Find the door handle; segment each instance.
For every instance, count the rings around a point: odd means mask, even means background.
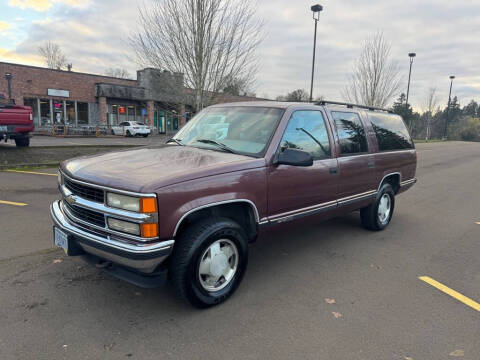
[[[331,174],[333,175],[338,173],[338,168],[336,167],[331,168],[329,170],[330,174]]]
[[[373,159],[369,159],[367,165],[369,168],[375,168],[375,160]]]

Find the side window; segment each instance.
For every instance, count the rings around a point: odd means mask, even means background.
[[[368,146],[364,128],[359,116],[357,113],[347,112],[332,112],[339,140],[342,155],[368,152]]]
[[[305,151],[311,153],[315,160],[328,158],[331,156],[330,145],[327,131],[321,111],[306,111],[300,110],[293,113],[290,119],[280,144],[282,149],[291,148]]]
[[[379,148],[379,151],[401,150],[406,149],[413,149],[413,143],[406,127],[401,117],[397,115],[389,114],[371,113],[373,114],[369,114],[369,118],[376,136]]]

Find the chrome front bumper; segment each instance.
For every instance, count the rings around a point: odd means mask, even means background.
[[[169,256],[173,248],[174,240],[169,240],[150,243],[144,243],[122,242],[116,240],[112,240],[109,236],[103,236],[83,229],[77,226],[69,220],[62,210],[61,201],[55,201],[50,208],[51,216],[55,226],[72,236],[74,242],[86,252],[119,265],[125,266],[144,273],[151,273]]]

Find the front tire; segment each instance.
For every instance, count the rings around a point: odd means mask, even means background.
[[[179,296],[192,305],[199,308],[205,308],[219,304],[225,301],[235,292],[244,276],[248,261],[248,241],[244,230],[234,221],[224,218],[212,218],[202,220],[192,225],[181,234],[175,245],[169,269],[169,279],[175,291]]]
[[[15,139],[15,143],[17,147],[28,147],[30,143],[30,138],[28,137],[23,137],[21,138],[17,138]]]
[[[395,200],[395,195],[393,187],[388,183],[383,184],[378,193],[375,202],[364,208],[360,212],[362,224],[367,230],[377,231],[385,229],[390,222],[393,215]]]

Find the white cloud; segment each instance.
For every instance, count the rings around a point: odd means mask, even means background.
[[[21,9],[31,9],[42,12],[48,11],[54,4],[63,4],[71,6],[80,7],[88,6],[89,1],[83,0],[9,0],[8,5],[12,7],[17,7]]]

